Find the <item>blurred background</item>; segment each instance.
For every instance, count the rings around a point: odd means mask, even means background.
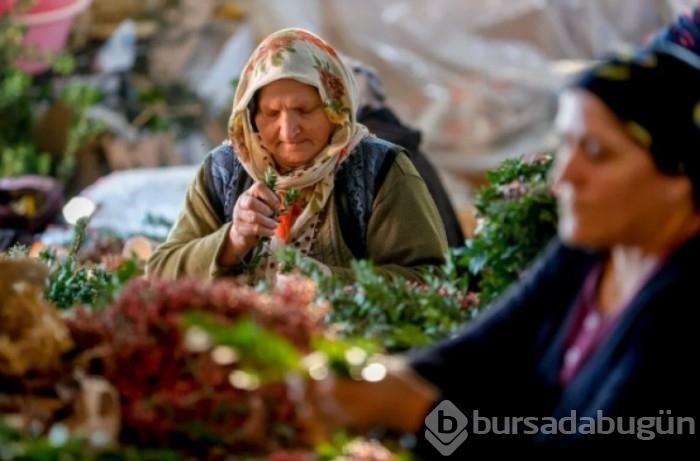
[[[485,173],[506,158],[551,150],[550,130],[556,91],[568,76],[610,51],[638,45],[698,2],[684,0],[327,0],[0,0],[0,249],[27,240],[57,241],[80,215],[92,214],[91,225],[123,235],[140,234],[163,239],[181,206],[185,189],[207,152],[226,139],[226,123],[238,75],[253,48],[266,35],[285,26],[304,27],[324,37],[340,51],[373,67],[382,81],[387,103],[405,123],[422,132],[421,148],[437,170],[468,233],[475,190],[485,182]]]

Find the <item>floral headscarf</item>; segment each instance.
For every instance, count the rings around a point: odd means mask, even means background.
[[[285,174],[278,171],[277,188],[283,190],[297,189],[302,191],[303,202],[301,208],[294,212],[289,228],[272,239],[270,249],[263,259],[263,264],[269,272],[274,269],[274,262],[270,261],[270,254],[284,244],[293,244],[304,253],[308,251],[320,213],[324,208],[333,190],[335,174],[342,163],[364,137],[368,135],[367,128],[355,120],[359,102],[359,91],[353,73],[340,57],[333,47],[317,36],[303,29],[291,28],[273,33],[260,43],[245,66],[238,84],[228,125],[229,138],[245,170],[256,181],[263,181],[268,168],[276,166],[272,156],[263,146],[253,126],[250,105],[257,91],[269,83],[282,79],[294,79],[317,88],[324,104],[326,115],[337,127],[328,145],[305,167]]]

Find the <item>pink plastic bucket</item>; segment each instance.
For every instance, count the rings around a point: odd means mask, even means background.
[[[14,4],[18,1],[16,0],[0,0],[0,15],[4,13],[9,12],[14,6]]]
[[[71,4],[75,3],[75,0],[37,0],[33,6],[31,6],[25,14],[46,12],[70,6]]]
[[[85,10],[90,4],[92,0],[50,0],[55,5],[61,3],[65,4],[54,9],[24,14],[17,17],[18,21],[28,26],[24,40],[24,44],[37,47],[42,53],[57,54],[64,49],[76,15]],[[16,64],[20,69],[33,74],[39,73],[47,69],[48,65],[42,61],[19,60]]]
[[[32,6],[28,8],[25,14],[32,13],[37,13],[44,12],[64,7],[74,3],[74,0],[36,0]],[[20,0],[0,0],[0,14],[10,11]]]

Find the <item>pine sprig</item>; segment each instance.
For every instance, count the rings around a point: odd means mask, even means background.
[[[292,248],[284,248],[277,253],[282,273],[294,271],[313,280],[316,285],[317,303],[330,305],[326,320],[338,338],[362,338],[376,340],[388,351],[402,351],[431,343],[450,334],[477,314],[475,307],[477,299],[466,289],[469,278],[456,272],[454,260],[450,257],[442,270],[426,274],[424,285],[410,282],[398,277],[388,279],[379,273],[373,263],[367,260],[354,261],[351,266],[355,282],[348,284],[338,277],[324,275],[313,262],[302,256],[300,252]]]
[[[83,261],[79,256],[80,252],[88,238],[87,229],[90,218],[80,218],[76,223],[73,230],[74,233],[68,254],[64,256],[57,255],[55,250],[44,250],[38,256],[50,269],[50,275],[45,290],[45,298],[61,309],[68,309],[81,305],[87,305],[97,308],[102,308],[108,305],[124,284],[133,278],[142,274],[135,257],[131,257],[118,269],[114,271],[107,271],[103,267]]]
[[[352,266],[354,283],[348,284],[335,277],[322,274],[315,265],[290,248],[284,249],[277,255],[283,273],[295,270],[315,281],[319,300],[332,306],[326,318],[343,338],[360,336],[379,339],[387,350],[397,351],[428,344],[450,335],[458,328],[472,319],[521,276],[531,262],[556,233],[557,217],[555,200],[550,190],[549,173],[553,158],[548,153],[507,160],[487,175],[491,183],[479,191],[477,202],[477,216],[482,223],[463,248],[451,249],[441,270],[427,275],[424,284],[407,283],[399,278],[388,279],[379,275],[370,261],[355,261]]]

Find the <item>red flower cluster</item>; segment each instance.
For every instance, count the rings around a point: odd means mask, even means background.
[[[337,53],[333,47],[318,37],[304,31],[299,30],[295,32],[296,39],[307,41],[313,44],[317,47],[322,50],[329,55],[335,58],[339,58],[338,57]]]
[[[248,65],[244,71],[244,75],[251,72],[255,66],[259,66],[261,62],[265,62],[272,56],[276,56],[281,57],[283,52],[293,50],[292,46],[295,40],[295,36],[292,34],[279,35],[268,40],[268,42],[262,45],[255,51],[253,56],[249,60]]]
[[[262,295],[250,287],[228,281],[208,283],[182,279],[175,282],[139,279],[126,286],[117,300],[105,310],[94,312],[79,310],[68,323],[74,339],[85,356],[91,356],[91,372],[100,374],[110,381],[120,393],[122,402],[122,442],[181,450],[200,459],[220,459],[231,453],[264,454],[279,448],[304,447],[302,427],[298,422],[284,383],[264,383],[252,391],[232,386],[231,375],[238,367],[237,362],[222,364],[214,359],[211,348],[196,353],[187,347],[183,321],[187,312],[196,311],[206,313],[223,325],[232,324],[245,317],[253,320],[266,331],[278,333],[304,353],[309,350],[312,335],[319,327],[320,317],[314,313],[308,294],[292,285]]]
[[[287,210],[282,211],[280,215],[278,216],[279,222],[276,232],[277,237],[286,243],[290,242],[289,241],[291,230],[294,224],[303,211],[306,205],[305,201],[303,199],[299,198],[289,205]],[[284,191],[281,191],[282,195],[282,200],[284,196]]]
[[[345,94],[345,89],[341,79],[326,68],[320,68],[319,71],[320,80],[333,103],[342,103],[342,100]]]

